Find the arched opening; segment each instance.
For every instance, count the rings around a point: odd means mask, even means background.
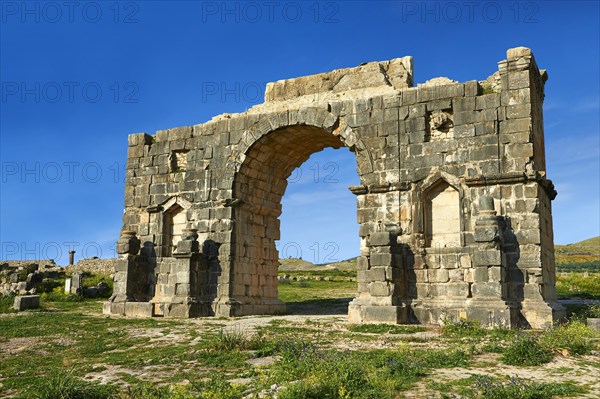
[[[444,180],[440,180],[426,191],[425,196],[425,222],[427,242],[427,246],[435,248],[454,247],[461,246],[460,202],[459,191]]]
[[[288,185],[288,177],[313,154],[329,147],[337,149],[345,145],[339,137],[317,127],[303,125],[288,127],[276,130],[259,139],[245,154],[245,158],[235,178],[233,197],[240,201],[234,210],[235,218],[231,277],[231,291],[232,297],[246,305],[252,305],[255,313],[277,311],[278,307],[283,311],[284,305],[278,298],[278,278],[279,255],[275,245],[280,238],[280,224],[279,217],[282,212],[282,198]]]

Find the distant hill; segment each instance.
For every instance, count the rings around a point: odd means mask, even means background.
[[[600,236],[567,245],[555,245],[556,264],[561,265],[586,263],[591,263],[600,265]],[[305,260],[294,258],[280,259],[281,266],[279,267],[279,271],[284,272],[293,271],[297,272],[302,271],[312,272],[313,271],[323,271],[327,270],[332,271],[356,271],[357,267],[357,257],[328,264],[315,264]]]
[[[589,262],[600,262],[600,236],[567,245],[555,245],[556,264],[565,264]]]
[[[280,272],[305,271],[309,272],[316,271],[356,271],[357,267],[356,268],[357,257],[329,264],[314,264],[305,260],[295,258],[279,259],[280,265],[279,270]]]
[[[349,259],[329,264],[326,266],[330,266],[338,270],[343,271],[356,271],[357,269],[357,263],[358,257],[354,257]]]

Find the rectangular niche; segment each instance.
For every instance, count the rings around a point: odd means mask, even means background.
[[[175,150],[171,152],[170,160],[170,164],[171,172],[183,172],[187,170],[187,156],[188,150]]]
[[[454,247],[458,247],[461,245],[460,200],[459,192],[453,187],[444,181],[441,181],[429,189],[427,194],[426,209],[426,218],[427,246],[435,248]]]

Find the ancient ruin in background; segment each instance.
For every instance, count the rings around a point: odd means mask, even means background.
[[[357,67],[267,84],[265,102],[241,114],[222,114],[203,124],[129,136],[125,208],[113,297],[105,304],[104,313],[137,316],[233,316],[283,312],[286,308],[277,295],[279,220],[287,176],[316,151],[347,146],[355,155],[361,185],[349,188],[357,197],[357,214],[361,238],[357,294],[348,309],[351,322],[432,323],[463,317],[479,320],[482,325],[542,327],[563,316],[564,310],[556,300],[551,201],[556,195],[552,182],[546,178],[542,110],[546,72],[539,70],[529,48],[511,48],[495,74],[485,81],[457,82],[438,77],[414,88],[412,57],[367,63]]]

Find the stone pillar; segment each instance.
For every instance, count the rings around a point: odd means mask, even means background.
[[[202,290],[200,284],[203,262],[201,262],[200,246],[198,240],[197,229],[183,229],[182,238],[177,244],[175,252],[173,253],[174,261],[170,264],[169,283],[170,287],[175,289],[168,293],[172,295],[160,297],[155,305],[160,307],[160,312],[166,317],[193,317],[206,316],[210,315],[210,301],[207,301],[202,295]]]
[[[83,283],[84,273],[82,272],[75,272],[71,278],[70,293],[79,295],[83,295]]]
[[[74,250],[70,250],[69,253],[69,264],[70,266],[74,265],[74,258],[75,252]]]
[[[507,294],[506,281],[507,272],[502,245],[503,234],[502,229],[502,216],[497,216],[494,206],[494,199],[488,195],[482,195],[479,201],[480,211],[475,224],[474,237],[475,243],[473,261],[473,282],[471,288],[471,298],[467,300],[466,312],[468,318],[478,320],[482,326],[497,327],[510,327],[515,326],[517,321],[515,311],[511,309],[506,299]]]
[[[519,302],[521,322],[525,327],[543,328],[565,317],[564,309],[557,301],[555,291],[555,272],[551,207],[551,202],[556,195],[552,182],[546,178],[546,173],[543,116],[544,86],[548,76],[544,70],[539,70],[530,48],[518,47],[507,50],[507,59],[499,63],[499,69],[502,91],[501,104],[505,112],[506,120],[501,122],[499,132],[500,143],[507,143],[500,147],[500,152],[507,161],[502,161],[502,172],[522,174],[527,180],[523,192],[515,195],[516,202],[525,205],[508,216],[520,218],[521,227],[515,231],[518,248],[515,264],[511,265],[511,269],[522,275],[521,291],[515,299]],[[518,140],[518,137],[526,136],[529,140]]]
[[[142,296],[144,290],[139,288],[145,285],[145,276],[140,276],[140,269],[145,269],[146,263],[139,254],[141,243],[137,237],[135,232],[124,230],[117,242],[116,250],[119,256],[115,266],[115,271],[113,293],[109,301],[104,303],[103,314],[110,314],[140,316],[152,316],[152,309],[150,303],[144,302]]]
[[[359,289],[359,296],[352,301],[349,306],[349,321],[353,323],[407,323],[407,309],[401,298],[406,298],[406,282],[399,247],[396,242],[396,234],[388,231],[372,232],[369,236],[369,257],[359,257],[358,284],[364,290]]]

